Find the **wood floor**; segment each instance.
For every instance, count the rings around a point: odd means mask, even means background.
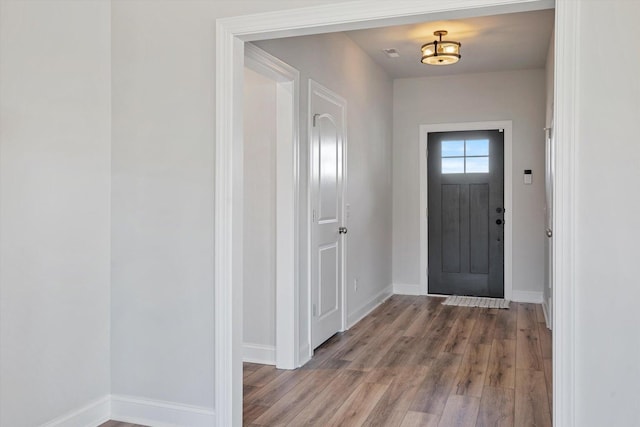
[[[244,367],[244,424],[251,426],[427,426],[455,427],[460,426],[490,427],[503,426],[551,426],[551,334],[545,325],[541,307],[537,305],[512,303],[509,310],[443,306],[438,298],[406,296],[393,296],[371,314],[348,331],[333,337],[317,349],[312,360],[296,371],[278,370],[271,366],[246,363]]]

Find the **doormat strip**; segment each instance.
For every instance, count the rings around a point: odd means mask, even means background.
[[[509,309],[509,301],[504,299],[481,297],[455,296],[449,296],[444,300],[443,305],[461,306],[470,307],[494,308],[501,309]]]

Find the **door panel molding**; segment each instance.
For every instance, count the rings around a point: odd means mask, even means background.
[[[470,122],[456,123],[424,124],[419,126],[419,151],[420,173],[419,177],[420,183],[420,290],[423,295],[429,295],[428,288],[428,194],[427,142],[429,133],[440,132],[467,131],[504,129],[504,206],[505,210],[504,237],[504,297],[509,300],[513,299],[512,262],[513,239],[512,230],[513,197],[512,150],[512,121],[506,120],[504,121]]]

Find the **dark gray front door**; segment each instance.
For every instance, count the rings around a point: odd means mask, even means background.
[[[428,278],[429,293],[436,294],[497,297],[504,298],[504,200],[503,179],[504,159],[503,133],[499,130],[484,131],[444,132],[428,133],[428,237],[429,241]]]

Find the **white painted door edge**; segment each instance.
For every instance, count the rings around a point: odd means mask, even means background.
[[[556,7],[555,90],[556,172],[554,231],[557,251],[554,257],[554,280],[553,333],[554,356],[553,363],[553,422],[555,426],[570,427],[575,426],[575,305],[575,263],[574,222],[576,206],[575,190],[575,159],[578,142],[577,126],[579,11],[580,3],[571,0],[453,0],[448,2],[401,0],[390,2],[364,0],[220,19],[216,22],[216,144],[215,217],[215,317],[214,321],[215,341],[215,413],[217,426],[240,426],[242,422],[242,226],[236,218],[242,218],[242,81],[244,41],[309,34],[421,22],[448,17],[467,17],[551,8]]]
[[[512,120],[506,120],[502,121],[467,122],[455,123],[425,124],[419,126],[419,151],[420,173],[419,177],[420,197],[420,286],[422,295],[428,295],[428,223],[427,212],[428,206],[427,181],[428,177],[427,162],[427,142],[429,133],[438,132],[504,129],[504,200],[505,218],[504,237],[505,241],[504,254],[504,299],[512,300],[513,289],[512,270],[512,253],[513,249],[512,218],[513,193],[512,154],[513,149],[512,140]]]

